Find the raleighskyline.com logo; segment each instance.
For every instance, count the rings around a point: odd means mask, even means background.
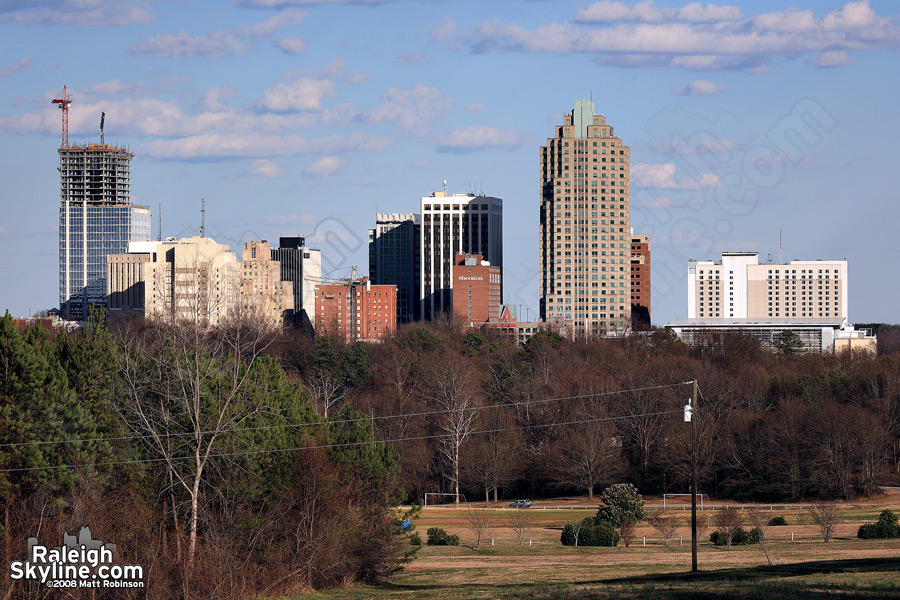
[[[121,565],[115,562],[116,545],[92,539],[89,527],[82,527],[76,540],[75,536],[65,533],[62,547],[52,548],[39,544],[37,538],[32,537],[28,539],[27,559],[12,561],[10,565],[10,578],[15,581],[36,581],[45,586],[55,588],[144,588],[143,566],[137,565]]]

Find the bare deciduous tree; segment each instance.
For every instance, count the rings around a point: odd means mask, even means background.
[[[589,412],[584,409],[574,414],[574,420],[583,422],[568,426],[558,442],[552,466],[553,470],[552,476],[558,486],[571,487],[587,491],[589,499],[592,503],[594,489],[596,485],[609,481],[619,468],[620,458],[620,448],[616,443],[615,428],[607,421],[596,420],[606,417],[606,412],[601,409]]]
[[[772,563],[765,545],[765,541],[766,531],[768,527],[768,521],[758,507],[751,507],[747,512],[748,517],[752,524],[759,534],[759,542],[765,554],[768,564],[771,565]]]
[[[475,540],[473,549],[476,551],[480,550],[481,543],[486,534],[491,527],[492,523],[492,516],[489,510],[479,509],[469,507],[466,513],[466,517],[468,528],[475,536]]]
[[[464,471],[471,483],[485,490],[485,505],[489,506],[489,494],[493,489],[494,503],[498,502],[498,489],[513,480],[520,468],[522,449],[520,432],[515,428],[511,418],[499,409],[488,410],[481,422],[480,428],[490,432],[473,439],[465,456],[466,460]]]
[[[124,387],[116,409],[151,454],[165,464],[171,485],[179,484],[188,494],[188,562],[192,563],[196,551],[202,486],[206,469],[223,439],[245,421],[258,413],[257,396],[250,391],[253,364],[274,339],[270,327],[249,307],[213,291],[211,264],[172,264],[176,286],[169,290],[172,301],[159,302],[142,332],[126,331],[119,337],[123,349],[118,354]]]
[[[682,524],[681,519],[674,515],[663,512],[647,517],[648,522],[663,538],[666,546],[668,547],[671,540],[673,538],[678,527]]]
[[[529,531],[533,528],[534,522],[533,513],[530,508],[518,508],[512,510],[507,522],[507,526],[514,531],[517,540],[520,545],[523,544]]]
[[[742,519],[738,511],[735,507],[729,506],[715,512],[713,519],[713,523],[720,535],[724,537],[728,548],[730,549],[735,536],[742,524]]]
[[[629,547],[631,542],[636,538],[636,527],[634,522],[630,520],[623,520],[619,526],[619,535],[625,547]]]
[[[829,542],[842,516],[843,512],[839,506],[835,505],[814,505],[806,509],[809,515],[819,528],[825,542]]]
[[[427,395],[433,406],[442,412],[436,417],[438,427],[442,434],[439,445],[439,452],[444,457],[456,504],[459,503],[460,469],[461,446],[474,429],[478,411],[478,405],[468,371],[462,363],[445,363],[438,366],[433,370]]]

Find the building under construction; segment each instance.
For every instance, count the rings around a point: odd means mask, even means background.
[[[64,101],[56,102],[63,110],[63,138],[59,149],[60,201],[59,228],[59,292],[60,310],[72,319],[84,320],[90,305],[105,305],[107,296],[107,255],[127,253],[129,241],[149,241],[151,232],[151,213],[149,207],[131,204],[131,161],[135,155],[126,148],[103,143],[103,122],[101,118],[101,144],[72,145],[68,144],[67,111],[71,101],[64,89]]]

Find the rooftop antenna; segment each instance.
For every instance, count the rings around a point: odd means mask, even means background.
[[[205,199],[201,198],[201,217],[200,236],[201,238],[205,237]]]
[[[158,208],[158,234],[157,241],[162,241],[161,216],[161,203],[159,203]]]
[[[446,197],[447,189],[447,181],[445,178],[443,181],[443,192]]]
[[[782,231],[780,228],[779,233],[779,264],[783,264],[782,240]]]
[[[103,145],[104,143],[104,128],[105,116],[105,112],[101,112],[100,129],[100,144]]]

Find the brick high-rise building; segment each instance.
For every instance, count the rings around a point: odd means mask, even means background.
[[[496,320],[500,318],[502,305],[501,290],[502,272],[500,267],[491,265],[479,255],[460,254],[455,257],[453,269],[453,308],[454,314],[465,320],[467,327],[477,327],[489,320]]]
[[[650,314],[651,302],[651,259],[650,236],[643,234],[631,234],[631,276],[630,280],[631,290],[631,309],[632,325],[637,327],[644,328],[649,326],[651,322]]]
[[[367,276],[359,279],[348,279],[340,283],[316,285],[317,310],[317,333],[339,336],[349,343],[360,341],[381,341],[392,334],[396,329],[397,321],[397,288],[393,285],[372,285]]]
[[[555,134],[541,150],[541,190],[540,223],[541,250],[540,313],[542,320],[571,321],[575,335],[629,328],[631,321],[630,286],[631,243],[629,178],[630,174],[630,149],[617,137],[603,115],[595,114],[593,101],[576,101],[574,111],[564,116],[562,125],[556,127]]]
[[[419,295],[422,317],[429,320],[452,310],[452,273],[454,257],[458,254],[480,254],[494,266],[503,267],[502,199],[471,194],[448,194],[444,192],[434,192],[430,196],[422,197],[420,203],[422,220],[421,227]]]

